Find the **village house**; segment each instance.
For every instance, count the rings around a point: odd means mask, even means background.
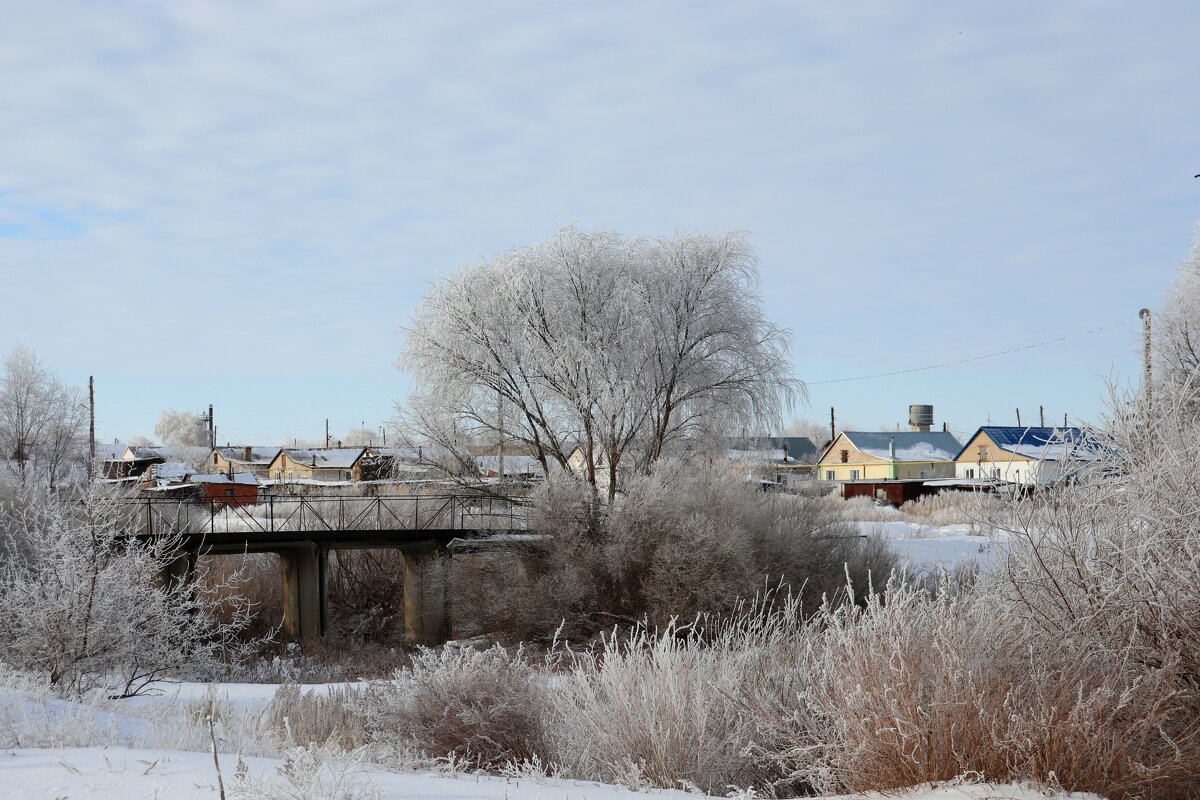
[[[361,480],[362,460],[368,449],[364,447],[340,447],[336,448],[282,448],[269,465],[268,478],[275,481],[311,481],[331,483]]]
[[[955,456],[961,449],[961,445],[951,433],[943,431],[888,431],[874,432],[844,431],[826,447],[817,462],[818,479],[832,481],[872,481],[953,478],[955,474]]]
[[[747,479],[760,481],[767,488],[785,486],[794,481],[811,479],[814,475],[813,461],[817,454],[816,447],[809,438],[797,437],[759,437],[731,440],[726,456],[734,467],[735,471]]]
[[[97,458],[100,463],[100,470],[105,479],[112,481],[127,481],[141,478],[154,465],[165,463],[170,455],[169,449],[160,447],[126,446],[121,444],[105,445],[97,444]]]
[[[1098,460],[1100,456],[1098,449],[1087,441],[1082,430],[1076,427],[982,426],[970,437],[955,458],[955,477],[967,480],[988,480],[1028,486],[1039,486],[1072,476],[1085,466]]]
[[[213,449],[209,470],[213,473],[251,473],[260,478],[267,478],[272,461],[279,453],[281,447],[231,446]]]

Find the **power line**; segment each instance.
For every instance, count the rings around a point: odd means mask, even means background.
[[[1127,321],[1120,321],[1111,324],[1091,329],[1085,331],[1010,349],[973,357],[925,366],[869,375],[819,381],[807,382],[808,386],[824,385],[880,378],[944,368],[1013,354],[1066,341],[1077,338],[1098,333],[1126,325]]]

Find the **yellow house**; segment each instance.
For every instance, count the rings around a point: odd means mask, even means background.
[[[859,432],[848,431],[840,433],[825,449],[817,463],[817,479],[838,481],[915,479],[924,478],[953,478],[955,474],[954,458],[961,448],[960,443],[948,432],[932,431]]]

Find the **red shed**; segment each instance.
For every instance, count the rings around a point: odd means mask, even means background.
[[[259,486],[257,478],[253,473],[222,473],[218,474],[193,474],[188,477],[188,482],[202,487],[202,498],[204,502],[213,501],[219,504],[239,506],[257,504]]]

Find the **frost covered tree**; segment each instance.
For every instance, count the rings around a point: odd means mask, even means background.
[[[210,443],[208,430],[204,418],[197,414],[172,409],[162,412],[153,432],[164,445],[170,447],[184,446],[207,447]]]
[[[203,469],[208,465],[211,452],[209,432],[204,417],[198,414],[170,409],[162,413],[154,431],[161,442],[172,450],[172,459],[188,464],[197,469]]]
[[[1175,282],[1169,291],[1160,313],[1154,320],[1154,357],[1156,372],[1155,380],[1169,392],[1177,392],[1182,389],[1192,398],[1188,405],[1194,405],[1200,393],[1200,227],[1198,227],[1187,258],[1178,266]]]
[[[755,254],[743,234],[715,236],[683,233],[669,239],[626,238],[612,232],[565,228],[550,239],[466,268],[434,285],[415,313],[399,364],[416,375],[419,388],[402,414],[416,436],[449,452],[464,452],[468,443],[500,443],[534,454],[546,473],[565,467],[576,449],[582,474],[593,487],[604,485],[615,494],[622,470],[644,471],[666,454],[683,452],[711,436],[745,428],[776,427],[782,412],[804,388],[790,373],[790,334],[768,320],[762,310]]]
[[[45,480],[53,487],[62,481],[72,467],[72,456],[82,456],[82,439],[87,417],[82,395],[78,388],[67,385],[52,371],[41,362],[34,351],[19,343],[5,359],[0,387],[0,456],[23,485],[32,479]]]
[[[230,590],[223,602],[236,612],[219,619],[194,585],[187,581],[159,579],[177,557],[178,542],[165,538],[150,542],[129,539],[118,524],[120,509],[114,498],[93,487],[77,498],[31,486],[0,510],[0,608],[4,608],[5,622],[0,627],[0,662],[44,676],[53,688],[65,694],[81,694],[98,689],[118,698],[139,694],[154,680],[181,672],[202,673],[218,668],[221,658],[238,650],[238,635],[247,622],[247,609]]]

